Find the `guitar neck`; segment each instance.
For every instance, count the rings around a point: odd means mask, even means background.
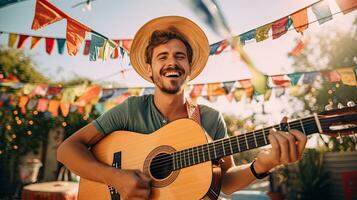
[[[318,122],[317,118],[312,116],[305,118],[264,128],[243,134],[238,135],[214,141],[214,142],[202,145],[179,151],[171,154],[173,163],[173,170],[177,170],[197,164],[212,160],[218,159],[223,157],[249,150],[264,146],[270,144],[268,138],[269,133],[269,129],[274,128],[280,130],[296,129],[307,135],[319,132]]]

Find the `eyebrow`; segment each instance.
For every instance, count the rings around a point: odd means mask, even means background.
[[[160,53],[155,57],[158,57],[164,55],[168,55],[169,53],[165,51],[166,52],[162,52]],[[186,53],[182,52],[175,52],[175,55],[182,55],[186,56]]]

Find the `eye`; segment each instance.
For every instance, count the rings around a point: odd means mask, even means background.
[[[157,59],[162,60],[164,60],[168,57],[164,56],[161,56]]]

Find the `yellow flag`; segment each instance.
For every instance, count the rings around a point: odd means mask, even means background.
[[[18,36],[17,34],[13,33],[9,33],[8,46],[10,47],[14,47],[15,44],[17,40]]]
[[[268,38],[269,38],[269,31],[271,28],[272,24],[270,23],[268,24],[267,24],[256,29],[256,34],[255,39],[256,37],[256,42],[259,42],[264,40]]]
[[[353,86],[357,86],[356,82],[356,78],[355,74],[353,70],[353,68],[341,68],[343,69],[338,69],[336,70],[339,74],[341,78],[342,83],[348,85]]]

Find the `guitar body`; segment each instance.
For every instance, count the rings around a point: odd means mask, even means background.
[[[152,192],[151,199],[159,200],[200,199],[217,199],[219,194],[220,186],[220,176],[221,172],[219,167],[213,165],[211,161],[205,162],[176,170],[172,170],[163,175],[159,173],[157,175],[151,168],[151,162],[160,154],[167,154],[199,145],[206,144],[208,139],[203,129],[196,123],[189,119],[180,119],[167,125],[151,134],[142,134],[125,131],[117,131],[112,133],[104,138],[92,148],[92,152],[98,160],[109,165],[114,165],[121,169],[136,169],[141,171],[153,179],[152,186]],[[79,200],[106,200],[119,199],[118,194],[113,196],[114,190],[110,190],[107,185],[81,178],[79,186]],[[112,164],[115,156],[117,158],[116,163]],[[213,180],[212,190],[209,189]],[[158,172],[165,171],[160,169]]]

